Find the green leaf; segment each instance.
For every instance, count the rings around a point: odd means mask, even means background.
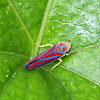
[[[99,100],[100,96],[100,0],[85,0],[84,1],[80,0],[53,0],[55,1],[49,0],[15,0],[1,0],[0,3],[0,100],[13,100],[11,99],[18,100],[58,100]],[[72,48],[69,52],[70,55],[62,58],[63,62],[58,66],[50,72],[50,70],[54,65],[58,63],[58,61],[53,62],[30,71],[25,69],[24,64],[34,57],[42,52],[49,47],[40,48],[36,47],[35,42],[37,45],[54,44],[58,43],[58,41],[68,41],[69,39],[72,44]]]

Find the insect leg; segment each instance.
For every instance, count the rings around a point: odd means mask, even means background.
[[[56,65],[51,68],[50,73],[52,70],[53,69],[57,66],[62,62],[62,59],[60,58],[58,59],[60,62],[56,64]]]
[[[51,46],[52,47],[54,45],[50,44],[45,44],[47,45],[40,45],[42,46],[37,45],[35,46],[40,47]]]
[[[62,55],[61,58],[65,56],[66,56],[70,55],[66,53]]]
[[[67,56],[70,55],[66,53],[65,55]]]

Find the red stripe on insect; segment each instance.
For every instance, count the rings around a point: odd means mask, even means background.
[[[55,58],[48,60],[42,61],[38,61],[28,66],[27,69],[32,69],[46,64],[46,63],[51,62],[57,59],[58,58],[60,58],[58,57],[56,58]]]
[[[55,52],[57,53],[53,53],[49,55],[42,57],[41,58],[41,59],[51,57],[59,55],[63,55],[63,53],[61,53]]]
[[[52,52],[55,48],[56,45],[54,45],[50,50],[47,49],[47,50],[44,51],[43,53],[41,53],[42,56],[41,57],[43,57],[48,54],[49,52]],[[47,51],[44,55],[42,55],[45,51]],[[47,50],[48,50],[48,51]]]

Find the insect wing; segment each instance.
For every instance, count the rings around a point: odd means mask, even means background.
[[[26,68],[26,69],[30,70],[37,67],[44,65],[53,61],[54,61],[63,55],[63,52],[56,51],[57,47],[57,44],[48,49],[43,52],[37,56],[27,63],[25,64]]]

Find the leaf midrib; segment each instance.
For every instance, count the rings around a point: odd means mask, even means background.
[[[36,44],[37,45],[39,46],[41,42],[45,29],[47,21],[47,20],[50,10],[52,4],[52,0],[49,0],[47,4],[47,5],[44,15],[41,26],[38,38]],[[39,47],[35,47],[34,56],[33,54],[32,58],[36,56],[39,49]]]

